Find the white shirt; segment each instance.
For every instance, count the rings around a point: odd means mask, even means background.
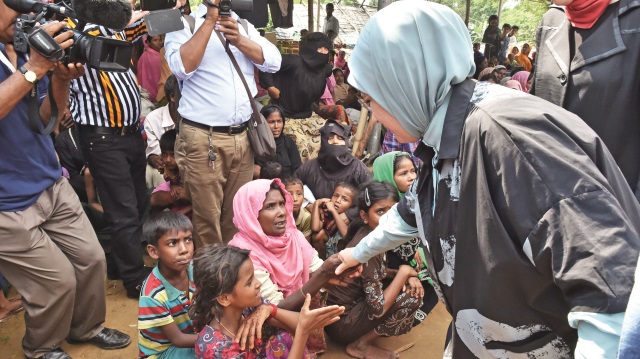
[[[146,157],[148,157],[152,154],[160,155],[161,151],[159,145],[159,141],[162,135],[167,131],[175,128],[175,124],[170,115],[169,106],[167,105],[152,111],[146,117],[144,123],[144,130],[147,138]]]
[[[248,96],[243,84],[217,36],[212,32],[202,60],[197,70],[186,73],[180,53],[180,47],[193,36],[184,17],[182,21],[185,26],[182,30],[166,34],[165,43],[165,57],[172,72],[182,84],[182,96],[178,110],[183,118],[210,126],[227,126],[241,124],[250,118],[252,111]],[[261,64],[255,64],[234,46],[229,46],[248,84],[253,97],[257,94],[257,90],[254,78],[254,64],[260,71],[273,73],[279,71],[282,58],[277,47],[261,36],[252,24],[248,24],[248,34],[239,22],[238,26],[240,33],[244,35],[261,46],[265,62]],[[195,33],[203,23],[207,10],[206,6],[201,4],[195,15]],[[233,19],[240,19],[236,14],[232,13]]]
[[[334,37],[329,39],[333,41],[339,34],[339,23],[338,19],[334,16],[332,15],[329,19],[325,18],[324,29],[324,33],[327,34],[328,30],[334,30]]]

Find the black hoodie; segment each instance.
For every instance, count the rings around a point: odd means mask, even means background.
[[[280,98],[272,103],[278,103],[283,109],[285,116],[289,118],[308,118],[312,115],[311,107],[312,103],[318,101],[325,91],[327,77],[331,76],[332,67],[328,62],[330,54],[321,54],[316,50],[321,47],[325,47],[330,51],[333,47],[327,36],[321,33],[311,33],[308,37],[300,51],[300,55],[283,55],[280,71],[273,74],[259,72],[260,84],[265,89],[274,86],[280,90]]]

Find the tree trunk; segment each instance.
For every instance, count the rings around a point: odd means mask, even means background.
[[[309,32],[313,32],[314,26],[314,15],[313,0],[308,0],[308,28]]]
[[[467,0],[466,5],[465,22],[465,24],[468,28],[470,13],[470,4],[471,0]]]

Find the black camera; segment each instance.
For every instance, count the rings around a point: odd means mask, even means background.
[[[37,24],[46,24],[52,16],[73,14],[73,10],[62,11],[65,7],[57,5],[48,6],[44,4],[36,15],[23,14],[15,20],[14,35],[14,47],[17,52],[28,53],[29,47],[49,60],[61,62],[65,64],[78,62],[101,71],[125,72],[129,70],[132,51],[132,46],[129,42],[98,36],[93,36],[79,30],[66,27],[52,37]],[[64,50],[60,46],[53,38],[59,34],[68,30],[73,31],[73,45]],[[31,6],[27,0],[14,10],[25,12],[24,5]],[[14,1],[9,2],[9,8]]]
[[[253,12],[253,0],[221,0],[219,4],[219,16],[231,16],[231,11]],[[213,5],[212,0],[204,0],[209,6]]]

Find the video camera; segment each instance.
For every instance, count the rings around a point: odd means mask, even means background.
[[[145,17],[148,33],[154,36],[180,30],[184,28],[181,18],[181,14],[179,10],[175,8],[176,4],[176,0],[141,0],[141,10],[151,12]],[[232,10],[250,12],[253,10],[253,0],[221,0],[219,6],[219,16],[230,16]],[[212,0],[203,0],[206,5],[213,5]]]
[[[56,4],[41,3],[34,0],[4,0],[6,5],[16,11],[22,13],[15,21],[14,38],[14,47],[17,52],[28,53],[30,47],[48,60],[66,63],[84,63],[88,66],[101,71],[125,72],[129,70],[132,49],[132,45],[128,42],[99,36],[94,36],[82,31],[84,27],[74,29],[66,27],[60,32],[73,31],[73,45],[65,50],[53,39],[58,33],[51,36],[38,25],[47,23],[56,15],[64,17],[77,18],[74,10],[67,4],[63,2]]]
[[[219,4],[219,16],[230,16],[232,10],[235,11],[251,12],[253,9],[253,0],[221,0]],[[209,5],[213,5],[213,2],[210,0],[204,0],[205,3]]]

